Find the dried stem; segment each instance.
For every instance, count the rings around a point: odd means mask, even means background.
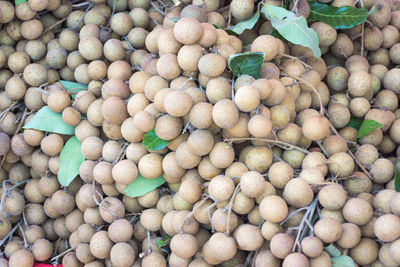
[[[19,227],[21,223],[20,221],[19,223],[12,228],[3,239],[0,240],[0,248],[7,240],[8,239],[9,239]]]
[[[0,113],[0,122],[3,121],[3,120],[8,113],[13,107],[17,105],[18,101],[14,101],[10,106]]]
[[[58,25],[61,24],[66,20],[67,20],[68,17],[66,17],[58,21],[52,25],[43,32],[43,34],[46,33],[51,30]]]
[[[279,53],[280,56],[288,58],[295,60],[301,61],[299,62],[302,63],[304,66],[305,67],[308,69],[312,69],[312,66],[309,65],[301,60],[297,57],[293,56],[283,53]]]
[[[256,141],[270,143],[274,143],[280,145],[286,146],[288,149],[292,149],[297,150],[305,154],[309,154],[310,152],[304,149],[299,147],[282,141],[269,139],[259,138],[250,137],[248,138],[227,138],[223,140],[227,142],[244,141]]]
[[[237,193],[239,192],[240,188],[240,182],[239,182],[235,189],[233,193],[230,201],[228,205],[228,210],[226,226],[226,230],[225,234],[228,235],[230,234],[229,225],[230,219],[230,215],[232,211],[232,205]]]
[[[188,214],[182,222],[179,228],[180,229],[179,232],[181,234],[183,234],[183,227],[185,223],[190,217],[194,215],[194,214],[204,203],[209,197],[207,196],[202,200],[200,201],[199,205]]]
[[[21,129],[26,118],[31,112],[27,112],[27,107],[25,107],[24,111],[21,118],[16,130],[14,133],[15,136],[20,130]]]
[[[166,16],[166,13],[159,8],[156,4],[153,3],[155,2],[151,2],[151,6],[159,13],[164,16]]]
[[[54,257],[50,260],[52,262],[63,256],[76,248],[77,247],[72,247],[67,250]]]
[[[24,244],[24,248],[28,250],[31,250],[31,248],[27,241],[23,228],[22,228],[21,224],[18,224],[18,227],[20,231],[23,238]]]

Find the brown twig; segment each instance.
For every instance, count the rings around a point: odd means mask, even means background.
[[[235,189],[233,193],[230,201],[228,205],[228,212],[227,216],[226,229],[225,234],[228,235],[230,234],[229,224],[230,222],[230,215],[232,211],[232,205],[237,193],[239,192],[240,188],[240,182],[239,182]]]
[[[306,154],[309,154],[310,152],[304,149],[299,147],[282,141],[270,139],[258,138],[252,137],[248,137],[250,138],[227,138],[223,140],[227,142],[244,141],[257,141],[269,143],[273,143],[283,145],[289,148],[290,149],[298,150],[299,151]]]
[[[10,110],[16,105],[17,105],[18,101],[14,101],[10,106],[0,113],[0,122],[3,121],[3,120]]]
[[[189,213],[182,222],[179,228],[180,229],[179,232],[181,235],[183,232],[183,227],[185,223],[190,217],[194,215],[194,214],[204,203],[209,197],[207,196],[203,199],[202,199],[198,206]]]
[[[301,60],[297,57],[293,56],[283,53],[279,53],[280,56],[288,58],[295,60],[301,61],[299,62],[302,63],[306,68],[311,69],[312,69],[312,66],[309,65]]]
[[[46,33],[58,25],[62,23],[66,20],[67,20],[68,17],[66,17],[58,21],[52,25],[43,32],[43,34]]]
[[[21,118],[16,130],[14,133],[15,136],[20,130],[26,118],[31,112],[27,112],[27,107],[25,107],[24,111]]]

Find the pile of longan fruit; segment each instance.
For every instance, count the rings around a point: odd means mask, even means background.
[[[377,9],[366,22],[344,30],[337,30],[323,22],[308,23],[318,36],[322,58],[316,58],[310,49],[270,35],[274,27],[261,15],[256,25],[240,34],[224,30],[252,17],[260,3],[282,6],[282,0],[98,0],[29,0],[16,5],[11,1],[0,1],[0,267],[31,267],[36,261],[51,264],[61,263],[65,267],[163,267],[251,266],[320,267],[331,266],[331,257],[324,248],[335,246],[341,255],[349,256],[356,266],[400,266],[400,195],[396,169],[400,167],[400,111],[398,107],[400,91],[400,2],[393,0],[323,0],[325,4],[336,7],[353,6]],[[45,106],[60,114],[64,123],[73,127],[85,159],[79,168],[79,175],[66,187],[61,186],[57,176],[60,168],[60,152],[72,136],[23,127]],[[248,74],[234,75],[229,66],[230,56],[245,52],[262,52],[264,56],[259,79]],[[165,178],[165,184],[138,197],[129,197],[124,190],[140,176],[147,179]],[[168,145],[154,152],[142,144],[145,134],[153,130]],[[376,122],[382,126],[360,136],[353,120]],[[302,0],[291,8],[299,16],[309,17],[309,4]],[[59,80],[75,82],[87,86],[87,90],[65,90]]]

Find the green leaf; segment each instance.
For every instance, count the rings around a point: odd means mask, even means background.
[[[394,188],[396,192],[400,192],[400,167],[397,163],[395,166],[394,179]]]
[[[363,7],[359,8],[354,8],[350,6],[336,7],[321,3],[317,2],[309,2],[310,8],[310,15],[308,19],[309,22],[314,21],[319,21],[327,24],[331,26],[336,29],[346,29],[354,27],[356,25],[363,23],[367,18],[369,14],[369,10]]]
[[[340,255],[342,256],[335,257],[331,257],[331,267],[353,267],[355,266],[354,262],[351,257],[344,255]]]
[[[161,150],[166,147],[169,143],[171,141],[164,140],[158,137],[155,132],[153,128],[152,130],[146,133],[143,138],[142,145],[146,148],[151,151],[157,151]]]
[[[228,63],[230,69],[236,77],[237,76],[247,74],[252,76],[256,79],[260,78],[260,73],[261,67],[264,61],[264,53],[260,52],[245,52],[247,53],[235,54],[230,56]]]
[[[174,17],[170,18],[168,18],[172,21],[177,22],[179,19],[180,18]]]
[[[164,177],[160,176],[154,179],[149,179],[145,178],[139,174],[138,174],[137,178],[125,188],[124,192],[126,196],[133,197],[138,197],[144,195],[149,192],[157,188],[163,184],[165,183]]]
[[[155,243],[156,243],[157,246],[161,248],[162,247],[166,246],[171,242],[169,241],[173,238],[171,236],[167,235],[165,235],[162,239],[161,237],[157,239]]]
[[[18,5],[23,3],[27,1],[28,0],[15,0],[15,5]]]
[[[321,52],[319,46],[319,40],[317,35],[315,31],[307,26],[307,22],[303,16],[297,17],[294,13],[287,10],[285,8],[273,6],[268,4],[264,4],[261,11],[267,19],[271,20],[272,27],[276,29],[286,40],[292,43],[307,47],[311,49],[313,53],[316,58],[321,58]]]
[[[76,93],[77,93],[83,90],[88,90],[88,86],[84,84],[69,81],[61,80],[59,81],[64,88],[64,89],[70,93],[75,93],[70,95],[73,99],[76,97]]]
[[[324,247],[324,250],[332,257],[339,257],[341,254],[339,250],[332,244],[329,245]]]
[[[51,110],[48,106],[44,106],[36,113],[32,120],[27,123],[27,124],[22,127],[25,129],[35,129],[43,131],[68,135],[74,135],[75,127],[66,124],[62,119],[62,115]]]
[[[214,24],[211,24],[217,29],[221,29],[218,25]]]
[[[383,125],[373,120],[364,120],[362,123],[357,135],[357,138],[360,138],[370,133],[376,129],[383,127]]]
[[[349,122],[346,126],[348,126],[354,128],[358,131],[360,129],[362,122],[362,120],[361,119],[354,116],[351,116],[351,118]]]
[[[59,163],[58,180],[62,186],[68,186],[74,179],[79,173],[79,168],[81,164],[85,159],[81,151],[81,144],[77,138],[73,135],[66,143],[60,153]]]
[[[281,34],[275,29],[274,29],[270,31],[269,35],[274,36],[274,37],[282,40],[282,41],[286,41],[285,40]]]
[[[255,25],[259,19],[260,15],[259,7],[253,16],[252,16],[248,19],[244,21],[242,21],[235,25],[229,27],[229,31],[230,30],[238,34],[242,34],[246,29],[252,29]]]

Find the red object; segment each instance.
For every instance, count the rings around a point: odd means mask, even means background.
[[[40,263],[33,263],[35,264],[31,267],[62,267],[62,264],[55,265]],[[8,260],[5,256],[4,258],[7,260]]]

